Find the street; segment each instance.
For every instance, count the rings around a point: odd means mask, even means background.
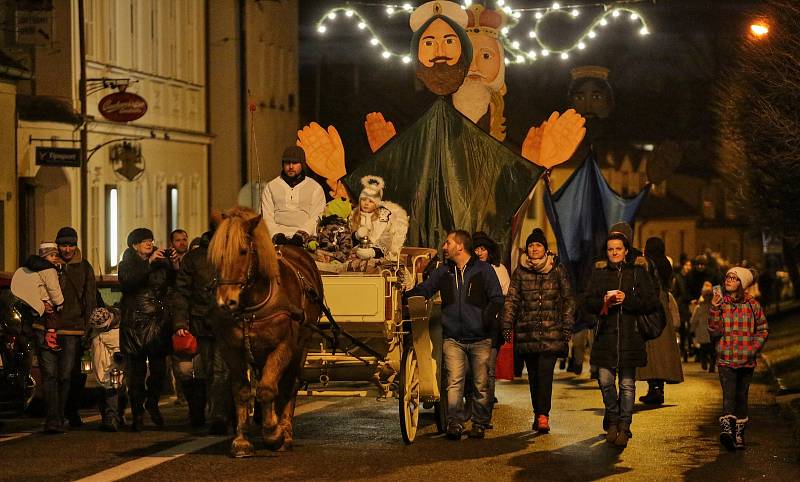
[[[39,433],[38,419],[6,420],[6,433],[0,436],[0,479],[17,481],[40,480],[73,480],[90,477],[94,480],[275,480],[598,480],[797,480],[800,472],[790,423],[779,415],[762,370],[750,391],[751,421],[746,452],[729,453],[719,447],[717,418],[720,410],[720,393],[717,375],[702,372],[696,363],[684,364],[686,382],[666,388],[666,405],[651,409],[637,403],[630,445],[622,452],[607,445],[601,435],[602,402],[595,382],[585,373],[579,377],[557,370],[549,435],[531,434],[528,386],[525,382],[500,382],[493,426],[484,440],[463,439],[454,443],[437,434],[431,410],[420,423],[425,424],[410,447],[401,443],[396,400],[378,402],[373,397],[359,398],[301,397],[295,428],[295,451],[275,454],[261,448],[254,428],[250,439],[256,441],[257,456],[249,459],[233,459],[228,456],[229,437],[205,437],[185,424],[185,407],[174,407],[171,398],[162,406],[167,425],[161,430],[147,424],[144,433],[104,433],[97,431],[97,416],[83,427],[64,435],[49,436]],[[646,391],[646,383],[637,383],[637,397]],[[90,411],[83,411],[84,419],[95,415]]]

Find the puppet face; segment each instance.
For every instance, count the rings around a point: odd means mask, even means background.
[[[470,32],[467,33],[473,46],[473,57],[465,83],[469,81],[475,81],[480,80],[484,85],[491,86],[497,78],[504,61],[500,46],[498,41],[487,34],[481,33]],[[492,90],[498,90],[497,87]]]
[[[453,27],[441,18],[437,18],[425,29],[420,37],[417,56],[416,75],[430,91],[438,95],[447,95],[457,91],[463,82],[468,69],[468,64],[471,59],[464,58],[462,42]]]
[[[421,64],[429,68],[442,63],[451,66],[455,65],[459,61],[462,51],[461,42],[457,34],[449,24],[440,18],[433,21],[422,34],[419,45],[418,58]]]
[[[368,214],[372,213],[377,209],[377,205],[372,199],[365,197],[361,197],[359,200],[359,205],[361,212]]]
[[[583,80],[581,84],[571,92],[571,102],[577,112],[583,116],[589,118],[605,118],[609,117],[611,110],[613,101],[607,88],[602,82],[592,79]]]

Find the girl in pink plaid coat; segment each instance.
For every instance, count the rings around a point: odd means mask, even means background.
[[[734,267],[727,271],[724,283],[724,289],[715,292],[711,302],[708,324],[711,337],[717,340],[718,368],[723,395],[723,414],[720,418],[720,441],[728,450],[745,449],[744,431],[748,421],[748,393],[758,354],[763,347],[768,337],[768,326],[764,312],[759,302],[744,292],[754,282],[755,274],[746,268]]]

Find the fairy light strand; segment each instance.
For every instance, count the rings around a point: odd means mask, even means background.
[[[506,13],[508,24],[501,30],[500,41],[508,55],[505,59],[506,64],[531,64],[541,57],[555,56],[563,60],[569,60],[571,52],[585,50],[590,43],[596,43],[599,32],[613,23],[619,24],[625,20],[638,24],[638,34],[643,37],[651,33],[647,23],[642,13],[629,6],[647,0],[632,0],[615,2],[611,5],[604,3],[591,3],[576,5],[561,4],[557,2],[545,7],[513,8],[504,0],[496,0],[495,8]],[[392,4],[380,4],[364,2],[351,2],[346,5],[335,7],[327,11],[316,23],[316,31],[322,35],[328,32],[330,26],[341,17],[353,24],[358,32],[362,32],[367,36],[370,49],[375,49],[383,60],[399,59],[406,64],[411,63],[411,52],[398,52],[390,48],[362,14],[354,6],[381,8],[390,17],[399,14],[410,14],[414,8],[410,3]],[[582,11],[603,7],[603,12],[596,16],[568,47],[557,48],[542,40],[539,30],[541,23],[553,16],[565,16],[574,20],[582,16]],[[533,27],[527,26],[525,34],[513,35],[512,31],[522,27],[524,18],[534,19]],[[536,46],[524,46],[516,37],[525,38]],[[473,1],[465,0],[460,6],[465,9],[471,5]]]

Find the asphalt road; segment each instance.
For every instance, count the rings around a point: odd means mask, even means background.
[[[45,435],[38,432],[40,420],[27,419],[6,420],[6,433],[0,435],[0,480],[72,480],[94,476],[94,480],[276,480],[600,480],[800,480],[797,446],[793,443],[791,423],[781,417],[762,376],[751,389],[751,425],[748,434],[749,449],[744,452],[728,453],[717,444],[720,391],[716,375],[701,372],[697,364],[685,364],[686,382],[666,388],[666,405],[650,409],[638,404],[632,429],[634,436],[624,452],[607,445],[601,436],[602,403],[596,384],[585,374],[579,378],[559,371],[556,376],[550,434],[537,436],[530,432],[531,414],[527,382],[499,382],[493,430],[482,440],[449,441],[436,433],[432,412],[424,416],[416,443],[407,447],[401,440],[396,400],[377,402],[373,397],[337,399],[303,397],[296,420],[294,452],[274,454],[257,444],[257,457],[235,460],[228,456],[229,438],[210,438],[190,429],[185,422],[185,408],[173,406],[170,400],[164,409],[167,426],[161,430],[149,425],[144,432],[107,434],[97,431],[97,420],[65,435]],[[637,397],[645,392],[646,383],[638,383]],[[251,440],[257,441],[255,428]]]

